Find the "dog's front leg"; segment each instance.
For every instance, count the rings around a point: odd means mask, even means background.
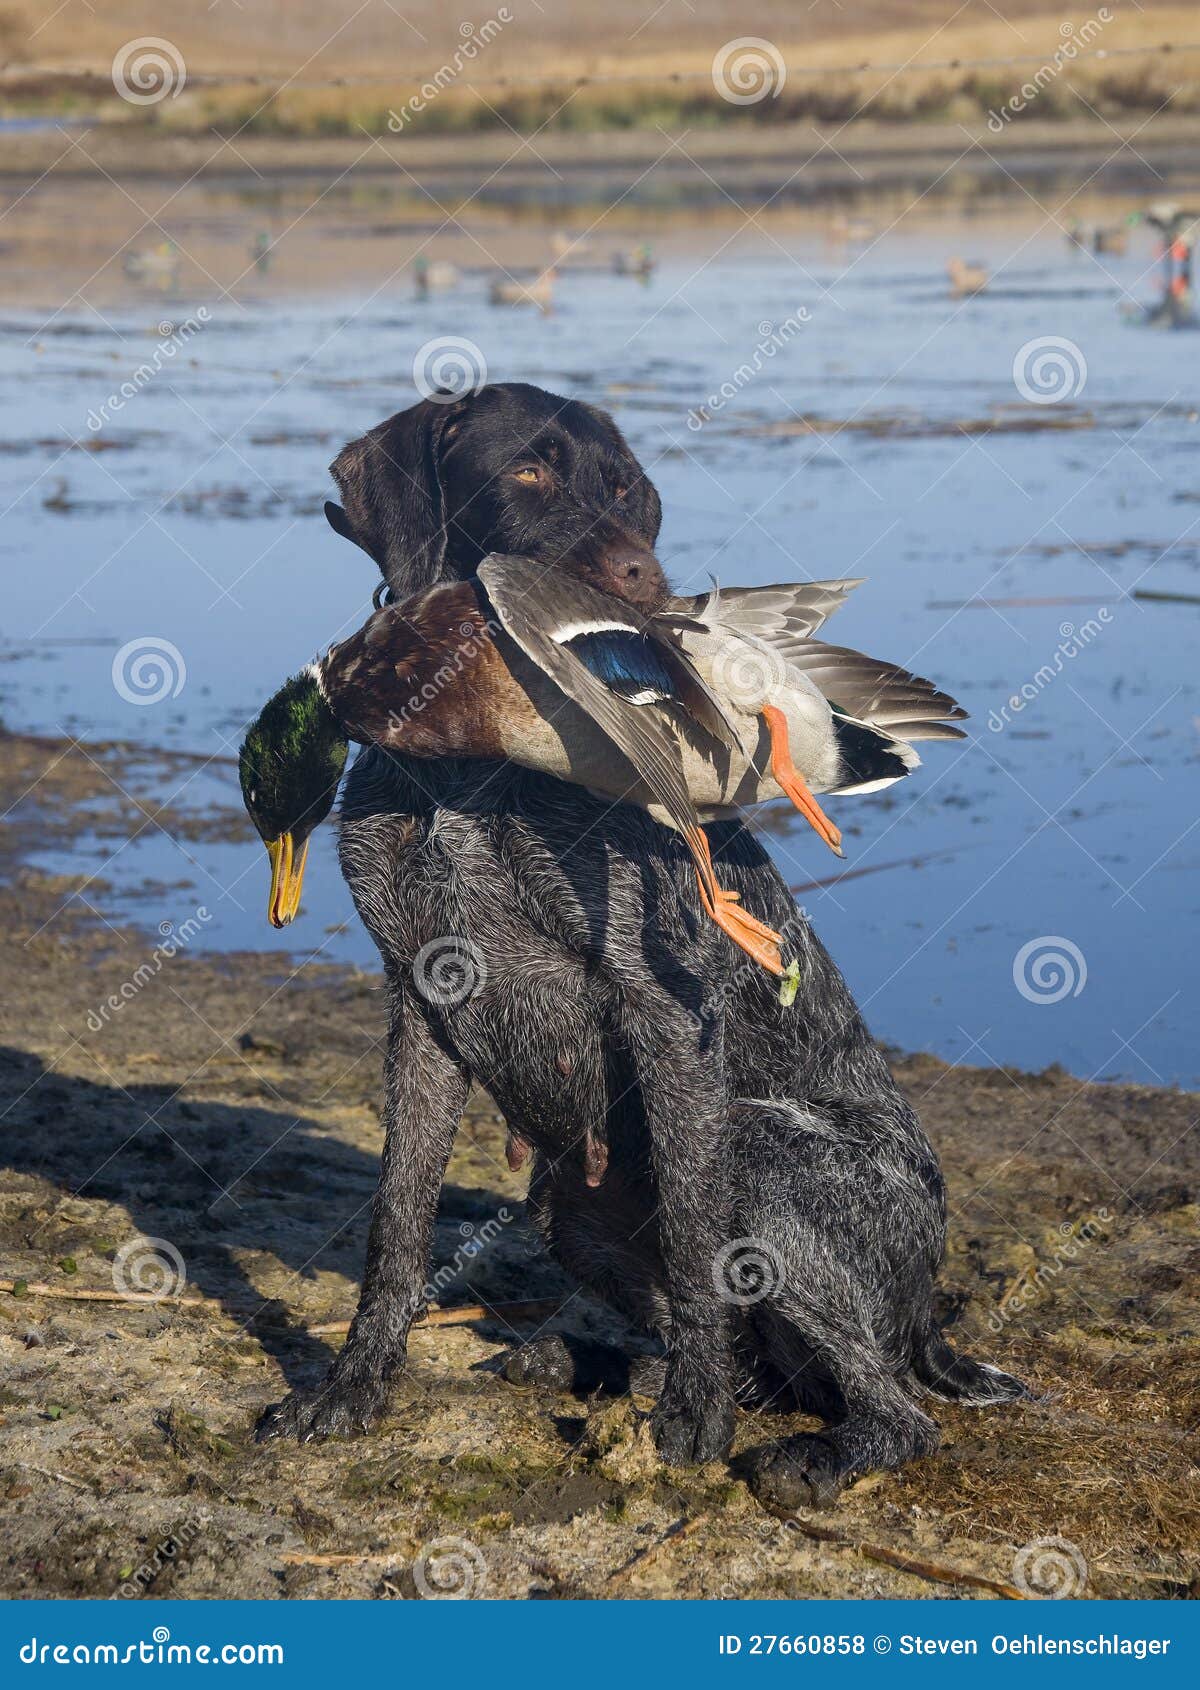
[[[438,1045],[419,1010],[394,987],[385,1072],[384,1142],[359,1303],[345,1345],[314,1394],[296,1392],[264,1411],[255,1434],[260,1442],[284,1435],[306,1440],[368,1430],[386,1407],[389,1381],[404,1362],[409,1328],[427,1301],[426,1288],[438,1195],[468,1092],[468,1076]]]
[[[649,1137],[657,1191],[659,1234],[669,1312],[666,1378],[651,1420],[656,1442],[665,1461],[678,1466],[722,1457],[731,1443],[734,1427],[730,1308],[718,1293],[719,1250],[729,1237],[729,1183],[726,1171],[727,1103],[720,1032],[710,1028],[704,1042],[697,1022],[672,1000],[630,1017],[625,1031],[634,1059]]]

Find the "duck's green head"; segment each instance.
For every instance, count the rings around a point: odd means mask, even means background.
[[[239,770],[245,806],[267,849],[272,869],[269,918],[276,928],[288,924],[298,911],[309,836],[331,810],[348,755],[348,741],[321,690],[315,671],[310,668],[293,677],[272,697],[248,731],[240,751]]]

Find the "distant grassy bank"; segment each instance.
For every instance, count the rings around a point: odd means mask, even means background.
[[[792,75],[779,92],[742,105],[721,97],[709,78],[605,80],[593,83],[570,75],[535,84],[489,82],[476,89],[456,79],[441,86],[405,82],[274,89],[258,81],[189,86],[177,97],[155,105],[133,106],[117,97],[108,77],[10,71],[0,92],[0,115],[99,119],[176,135],[256,135],[305,138],[407,134],[427,137],[509,130],[519,134],[639,130],[709,130],[734,123],[769,129],[805,121],[819,125],[943,123],[1018,125],[1030,121],[1104,121],[1163,113],[1180,115],[1200,113],[1200,54],[1181,56],[1148,50],[1144,57],[1086,60],[1045,76],[1037,64],[982,69]]]

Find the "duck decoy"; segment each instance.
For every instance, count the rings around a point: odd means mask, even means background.
[[[556,230],[550,235],[549,244],[552,257],[552,263],[555,267],[579,260],[591,250],[592,242],[584,236],[573,237],[567,230]]]
[[[432,292],[448,291],[458,287],[460,280],[460,272],[454,264],[444,261],[432,261],[419,254],[413,261],[413,278],[415,295],[420,298],[428,297]]]
[[[615,274],[647,280],[652,276],[655,266],[652,250],[647,243],[641,243],[630,249],[619,249],[612,254],[612,269]]]
[[[833,242],[839,244],[864,244],[873,240],[877,232],[874,224],[865,219],[848,217],[844,212],[834,214],[827,228],[828,238]]]
[[[541,571],[524,559],[491,556],[475,580],[443,584],[377,611],[360,630],[285,684],[249,729],[239,758],[243,797],[272,862],[269,919],[281,928],[297,914],[309,835],[331,809],[351,741],[376,744],[410,756],[499,758],[582,785],[607,800],[633,803],[679,832],[693,859],[703,909],[730,939],[795,993],[795,976],[783,968],[780,937],[719,886],[703,825],[759,800],[787,796],[839,856],[842,837],[812,794],[870,792],[906,776],[919,762],[910,740],[961,738],[962,708],[932,684],[891,665],[810,637],[857,582],[820,582],[675,598],[650,619],[565,573]]]
[[[153,250],[125,253],[123,260],[124,274],[132,280],[156,283],[165,286],[171,285],[177,279],[180,267],[180,255],[175,243],[169,240],[159,243]]]
[[[1126,223],[1113,226],[1098,226],[1093,230],[1092,249],[1095,254],[1104,254],[1116,256],[1123,256],[1127,253],[1129,241],[1129,232]]]
[[[489,301],[494,305],[507,305],[518,306],[531,305],[544,312],[549,312],[553,303],[553,293],[556,274],[554,267],[550,266],[528,281],[494,278],[489,287]]]
[[[946,268],[951,284],[951,291],[955,297],[968,297],[982,293],[987,287],[989,280],[989,273],[983,265],[976,263],[968,264],[959,256],[949,258]]]

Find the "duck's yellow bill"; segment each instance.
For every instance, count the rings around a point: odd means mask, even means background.
[[[299,908],[308,844],[307,839],[296,853],[292,833],[286,832],[278,840],[267,842],[266,847],[271,865],[272,875],[268,915],[273,926],[280,929],[295,918]]]

